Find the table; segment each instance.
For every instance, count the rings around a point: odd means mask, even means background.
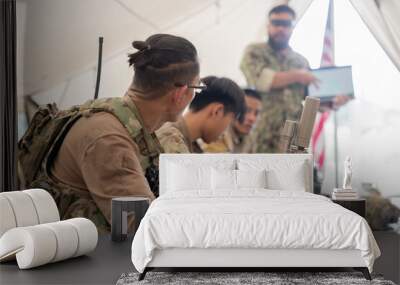
[[[122,273],[135,271],[131,259],[131,247],[133,236],[128,236],[127,240],[123,242],[111,242],[111,235],[100,235],[97,247],[94,251],[87,255],[41,266],[36,268],[25,270],[19,270],[16,261],[9,262],[0,264],[0,284],[4,285],[13,284],[115,284]]]
[[[134,232],[136,231],[149,206],[150,200],[146,197],[127,197],[117,197],[112,199],[112,206],[111,208],[112,212],[111,235],[111,240],[118,242],[125,241],[128,235],[128,213],[134,212],[135,226]]]

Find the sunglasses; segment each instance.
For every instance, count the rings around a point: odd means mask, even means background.
[[[292,21],[291,20],[287,20],[273,19],[274,20],[270,20],[270,23],[274,26],[278,27],[279,26],[287,28],[293,27],[294,25]]]
[[[208,88],[207,87],[204,83],[200,81],[198,85],[194,85],[179,83],[175,83],[174,86],[177,87],[182,87],[186,86],[188,88],[200,90],[204,90]]]

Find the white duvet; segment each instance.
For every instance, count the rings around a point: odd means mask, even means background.
[[[231,192],[212,193],[208,195],[204,192],[200,195],[195,191],[174,192],[165,194],[154,201],[141,222],[132,244],[132,261],[136,269],[141,273],[152,258],[155,249],[176,248],[278,248],[325,249],[359,249],[367,267],[372,272],[374,260],[381,254],[366,220],[354,213],[332,202],[328,198],[310,193],[294,191],[283,191],[259,189],[250,189]]]

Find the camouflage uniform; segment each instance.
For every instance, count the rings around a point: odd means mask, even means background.
[[[224,132],[218,140],[212,143],[208,144],[204,144],[202,147],[204,152],[213,153],[255,153],[256,149],[256,145],[254,139],[253,134],[245,135],[240,134],[235,131],[234,127],[230,127]]]
[[[203,151],[198,142],[191,142],[188,129],[183,117],[176,122],[169,122],[164,124],[160,129],[155,132],[163,148],[166,153],[202,153]]]
[[[41,170],[30,186],[46,189],[51,193],[56,202],[62,219],[66,219],[76,217],[85,217],[93,221],[96,225],[100,232],[110,232],[110,225],[105,217],[91,196],[89,191],[85,191],[75,188],[60,181],[51,174],[51,166],[64,137],[70,128],[77,120],[83,116],[88,117],[97,112],[107,112],[115,116],[126,129],[130,137],[139,146],[139,152],[137,155],[144,173],[146,173],[146,177],[155,196],[158,196],[158,177],[154,177],[154,173],[158,173],[158,157],[162,150],[157,138],[154,133],[148,133],[143,127],[143,123],[139,113],[134,103],[127,95],[121,98],[108,98],[96,100],[92,100],[80,106],[75,106],[69,110],[60,112],[59,117],[67,116],[71,117],[55,141],[51,142],[51,146],[43,162]]]
[[[243,73],[247,80],[248,86],[254,88],[260,92],[263,98],[263,106],[258,124],[254,134],[257,146],[256,152],[265,153],[271,153],[278,152],[279,139],[281,129],[287,119],[294,120],[298,120],[302,110],[302,102],[306,95],[306,89],[304,85],[298,84],[292,84],[284,88],[275,89],[271,89],[273,78],[276,72],[288,71],[294,69],[307,69],[309,65],[307,61],[304,57],[290,49],[285,54],[277,53],[266,43],[251,44],[246,49],[240,66]]]

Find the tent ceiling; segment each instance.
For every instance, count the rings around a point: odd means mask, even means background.
[[[97,59],[98,37],[105,36],[103,57],[105,61],[127,53],[133,39],[146,39],[150,34],[162,32],[177,34],[188,38],[193,41],[199,50],[205,71],[238,79],[238,61],[245,45],[250,42],[264,38],[264,29],[265,13],[272,5],[288,1],[276,0],[253,0],[249,1],[237,0],[74,0],[17,0],[18,36],[18,46],[19,94],[37,94],[89,71],[94,72]],[[290,2],[300,15],[313,0],[292,0]]]
[[[152,33],[158,32],[165,27],[172,25],[185,15],[209,5],[213,1],[173,0],[174,6],[170,7],[172,1],[154,0],[142,0],[138,1],[124,0],[37,0],[33,1],[25,0],[19,0],[18,4],[25,12],[25,19],[18,19],[19,24],[24,23],[19,29],[24,31],[22,60],[24,83],[24,94],[31,94],[49,87],[56,82],[61,82],[67,77],[92,65],[97,60],[97,45],[99,36],[105,36],[104,57],[107,57],[120,50],[129,47],[132,39],[142,38]],[[156,28],[161,28],[157,32]]]
[[[176,0],[172,1],[154,0],[150,1],[144,0],[137,1],[127,0],[113,0],[117,3],[121,4],[121,6],[126,7],[128,11],[132,12],[132,15],[136,14],[137,15],[150,25],[157,28],[158,31],[166,30],[174,25],[174,24],[179,22],[189,14],[193,12],[200,11],[205,8],[215,5],[216,1],[212,0],[201,1],[195,0]]]

